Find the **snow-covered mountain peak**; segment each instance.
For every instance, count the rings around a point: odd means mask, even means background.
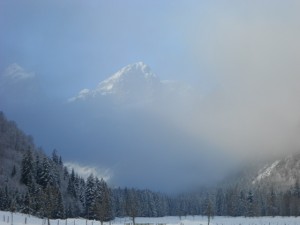
[[[115,97],[125,99],[133,99],[145,97],[150,98],[159,88],[161,84],[159,79],[151,70],[149,66],[142,62],[138,62],[126,66],[122,68],[111,76],[104,80],[99,83],[95,89],[91,90],[87,89],[82,89],[76,97],[69,99],[72,101],[82,99],[87,99],[91,97],[93,98],[98,96],[105,96],[109,95]]]
[[[149,66],[142,62],[139,62],[135,63],[128,65],[124,67],[111,77],[117,78],[121,78],[123,76],[144,76],[144,78],[147,78],[156,77],[152,72]]]
[[[177,99],[189,98],[193,92],[191,86],[185,84],[177,81],[161,81],[151,70],[149,66],[142,62],[135,62],[137,63],[130,64],[122,68],[118,71],[98,84],[95,89],[83,89],[74,97],[69,100],[70,101],[95,99],[98,98],[102,98],[105,96],[109,97],[115,100],[120,100],[124,103],[135,104],[139,104],[148,103],[161,100],[162,99]]]
[[[149,66],[145,64],[142,62],[136,62],[138,63],[131,64],[124,67],[117,72],[113,75],[107,79],[100,83],[116,82],[121,79],[125,79],[128,77],[133,77],[137,78],[138,77],[142,77],[146,79],[150,79],[155,78],[157,77],[152,72]]]
[[[145,88],[148,89],[152,87],[155,83],[159,83],[159,81],[155,74],[151,71],[150,67],[142,62],[136,62],[138,63],[131,64],[124,67],[110,77],[103,81],[98,84],[97,90],[101,95],[105,95],[114,93],[127,92],[131,90],[141,89]]]

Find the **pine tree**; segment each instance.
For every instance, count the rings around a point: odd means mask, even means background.
[[[31,197],[29,193],[28,191],[24,197],[24,207],[22,211],[23,213],[27,214],[31,213]]]
[[[69,179],[67,190],[69,195],[73,197],[73,198],[77,198],[76,190],[75,185],[75,173],[73,168],[71,174],[71,175]]]
[[[16,174],[16,166],[14,164],[11,174],[11,178],[13,178]]]
[[[27,186],[30,186],[33,182],[33,160],[32,153],[30,149],[28,149],[24,154],[23,156],[21,172],[21,182]]]
[[[147,192],[148,197],[147,201],[149,205],[149,211],[147,216],[150,216],[157,217],[157,210],[155,200],[153,194],[149,192]]]
[[[99,182],[99,180],[96,181],[97,189],[96,209],[96,214],[100,221],[102,225],[104,221],[108,221],[112,219],[111,199],[110,191],[106,183],[102,178]]]
[[[245,216],[247,213],[247,202],[244,191],[242,190],[241,189],[238,201],[238,206],[236,208],[236,214],[234,215],[239,216]]]
[[[247,195],[246,199],[247,203],[247,216],[253,217],[254,215],[255,217],[255,212],[254,197],[253,192],[250,190]]]
[[[67,168],[65,166],[63,169],[63,178],[64,180],[68,180],[69,178],[69,173]]]
[[[4,189],[0,189],[0,210],[8,210],[10,203],[10,198],[8,194],[8,189],[6,185]]]
[[[42,206],[42,201],[41,199],[43,195],[42,190],[36,183],[33,183],[28,190],[29,195],[30,199],[31,207],[32,212],[39,214],[39,212]]]
[[[85,203],[86,205],[85,190],[86,186],[85,181],[83,178],[80,178],[78,191],[79,195],[79,200],[83,209],[87,208],[86,207],[86,206]]]
[[[53,205],[52,212],[52,218],[64,218],[65,216],[65,212],[64,208],[63,201],[61,193],[59,189],[55,187],[54,186],[51,190],[51,194],[50,195],[53,203],[51,204]]]
[[[122,217],[126,216],[125,209],[125,202],[124,198],[123,189],[121,189],[120,187],[117,189],[113,189],[112,192],[112,196],[113,200],[112,201],[113,211],[113,215],[118,217]]]
[[[207,197],[204,204],[205,204],[205,214],[207,217],[208,221],[208,225],[210,224],[211,218],[213,218],[214,214],[214,212],[211,200],[210,199],[208,195]]]
[[[39,169],[39,184],[44,188],[45,188],[49,185],[52,185],[53,183],[53,178],[51,172],[51,166],[49,162],[48,158],[44,157],[43,160],[42,165]]]
[[[274,190],[273,187],[271,187],[270,192],[269,196],[268,194],[267,203],[267,215],[270,216],[274,217],[278,212],[276,204],[277,205],[276,195]]]
[[[125,193],[124,191],[125,199],[125,207],[126,215],[130,217],[132,219],[133,225],[135,225],[135,219],[138,215],[139,204],[138,203],[136,195],[136,191],[134,189],[128,190],[129,189],[125,188]]]
[[[93,174],[92,174],[87,178],[85,194],[86,202],[86,214],[88,219],[93,219],[95,216],[94,208],[95,204],[96,196],[96,189],[95,180]]]
[[[226,215],[231,216],[236,216],[237,211],[236,207],[237,207],[238,196],[237,195],[237,189],[236,187],[234,188],[229,188],[226,192],[225,196],[226,206]]]
[[[59,164],[59,156],[57,155],[57,151],[55,148],[52,153],[52,160],[55,164]]]
[[[59,165],[62,166],[63,166],[62,158],[63,157],[59,156]]]
[[[291,203],[291,215],[294,216],[299,216],[300,214],[300,188],[298,178],[295,182],[295,184],[292,190]]]
[[[220,187],[217,191],[216,198],[216,215],[219,216],[223,215],[224,212],[222,211],[224,211],[223,207],[224,209],[224,194],[222,189]]]
[[[282,204],[281,202],[282,208],[282,216],[290,216],[291,214],[291,195],[292,195],[290,190],[287,190],[283,195],[282,200]]]

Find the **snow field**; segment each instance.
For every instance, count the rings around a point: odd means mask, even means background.
[[[256,217],[252,218],[238,217],[214,217],[209,224],[214,225],[300,225],[300,218],[296,217]],[[136,225],[207,225],[207,218],[203,216],[188,216],[180,218],[178,217],[170,217],[148,218],[136,218]],[[26,225],[24,224],[32,225],[47,225],[47,220],[39,218],[25,214],[17,213],[6,212],[0,211],[0,225]],[[70,218],[63,220],[58,219],[56,220],[50,220],[50,225],[101,225],[99,221],[82,219],[83,218]],[[105,225],[132,225],[132,221],[128,218],[117,218],[110,222],[103,223]]]

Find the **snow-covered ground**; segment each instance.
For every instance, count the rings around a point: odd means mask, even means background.
[[[255,218],[235,217],[237,218],[229,217],[214,217],[211,221],[210,225],[300,225],[300,218],[294,217],[259,217]],[[178,217],[171,217],[149,218],[136,218],[136,223],[140,225],[207,225],[207,217],[197,216],[194,217],[190,216],[180,218]],[[24,214],[7,212],[0,211],[0,225],[26,225],[24,224],[33,225],[47,225],[46,220],[32,216]],[[50,220],[50,225],[100,225],[99,221],[88,220],[82,219],[70,219],[64,220]],[[122,225],[131,223],[131,220],[128,218],[117,218],[109,223],[105,223],[105,225]],[[13,214],[13,220],[11,219]]]

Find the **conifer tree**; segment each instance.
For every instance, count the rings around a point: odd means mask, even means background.
[[[11,178],[13,178],[16,174],[16,166],[14,164],[11,174]]]
[[[50,194],[53,207],[52,208],[52,218],[64,218],[65,216],[65,212],[63,202],[62,196],[60,190],[56,187],[52,187],[51,190],[51,194]]]
[[[31,197],[29,193],[30,192],[27,192],[24,198],[24,207],[22,211],[23,213],[28,214],[31,212]]]
[[[59,164],[59,156],[57,155],[57,151],[55,148],[52,153],[52,160],[55,164]]]
[[[21,166],[21,182],[27,186],[30,186],[32,184],[33,180],[33,160],[32,153],[30,149],[29,149],[24,153]]]
[[[217,191],[216,198],[216,214],[217,216],[221,216],[223,214],[224,202],[224,194],[222,189],[220,187]]]
[[[99,179],[98,182],[96,181],[97,186],[97,190],[96,209],[96,214],[100,221],[102,225],[104,221],[108,221],[112,219],[111,199],[110,191],[106,183],[102,178],[99,182]]]
[[[49,185],[53,184],[53,178],[51,172],[51,166],[48,159],[45,156],[43,159],[42,166],[38,169],[40,170],[39,183],[43,188],[46,188],[48,184]]]
[[[252,191],[250,190],[247,195],[247,199],[246,197],[247,203],[247,216],[253,217],[255,214],[255,212],[254,207],[255,209],[254,200],[254,196]]]
[[[130,189],[125,188],[125,193],[124,191],[125,197],[125,207],[126,215],[130,217],[132,219],[133,225],[135,225],[135,219],[138,215],[138,212],[139,206],[136,194],[134,189],[128,190]]]
[[[267,199],[267,215],[270,216],[275,217],[273,216],[277,215],[278,211],[276,205],[277,204],[276,195],[273,187],[271,187],[270,192]]]
[[[211,200],[210,199],[208,195],[207,197],[204,204],[205,204],[205,215],[207,216],[208,224],[209,225],[212,218],[213,218],[214,214],[214,212]]]
[[[96,189],[95,180],[93,174],[92,174],[87,178],[85,194],[86,202],[86,212],[87,218],[91,219],[95,217],[94,206],[95,206],[96,194]]]

